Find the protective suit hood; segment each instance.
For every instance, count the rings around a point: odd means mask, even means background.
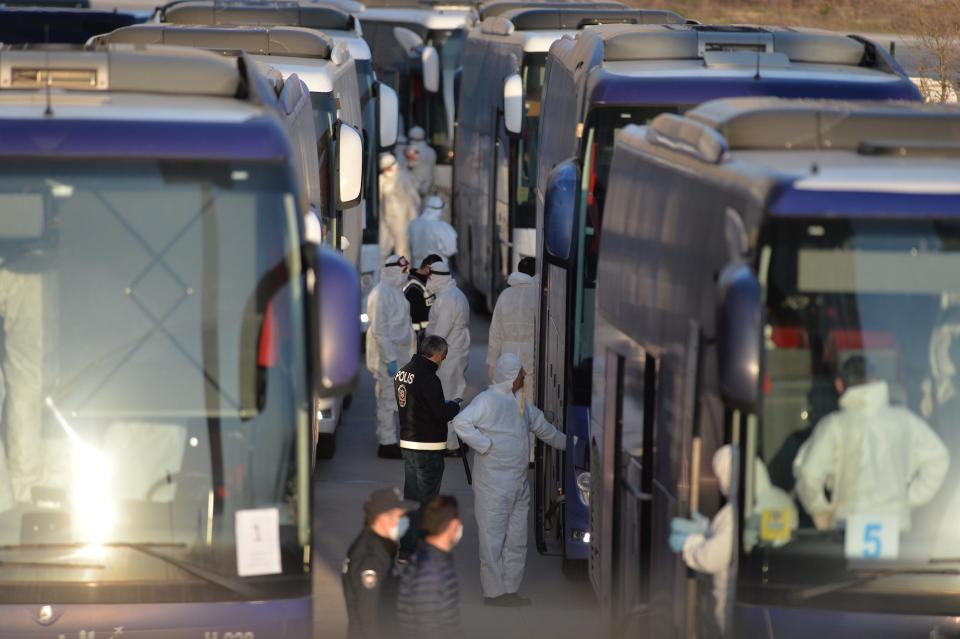
[[[426,220],[440,220],[442,215],[442,210],[430,207],[427,207],[422,210],[420,217]]]
[[[845,390],[838,403],[842,409],[863,410],[880,407],[885,407],[889,405],[889,391],[887,383],[883,381],[875,381],[851,387]]]
[[[392,255],[386,261],[381,269],[381,281],[384,285],[401,290],[407,279],[407,274],[403,273],[403,268],[399,266],[400,256],[396,255]]]
[[[509,276],[507,281],[509,286],[513,287],[518,286],[525,286],[534,284],[535,280],[532,276],[526,274],[518,271],[514,271]]]
[[[724,496],[728,496],[729,492],[732,460],[732,451],[730,445],[725,445],[718,449],[715,453],[712,460],[713,471],[717,479],[719,488]]]
[[[431,274],[426,285],[427,290],[432,293],[437,294],[455,285],[455,283],[451,273],[449,263],[444,259],[431,265]]]
[[[522,364],[520,359],[515,353],[504,353],[498,360],[494,370],[492,382],[492,387],[502,390],[508,393],[512,394],[512,386],[522,368]]]

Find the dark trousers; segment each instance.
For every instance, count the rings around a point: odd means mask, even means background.
[[[405,449],[401,449],[404,462],[404,499],[416,501],[422,505],[439,494],[444,468],[444,451],[425,451]],[[411,514],[410,528],[401,541],[401,554],[408,555],[414,553],[419,535],[419,511]]]

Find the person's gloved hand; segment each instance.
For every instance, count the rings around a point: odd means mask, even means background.
[[[392,377],[396,375],[398,369],[396,361],[390,361],[387,365],[388,374]]]
[[[705,535],[709,529],[709,520],[698,512],[694,512],[691,518],[674,517],[671,521],[671,531],[675,533],[681,532],[688,534],[698,534]]]
[[[686,540],[690,533],[682,532],[672,532],[669,539],[669,546],[674,553],[678,553],[682,552]]]

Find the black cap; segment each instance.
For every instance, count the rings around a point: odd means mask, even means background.
[[[393,509],[399,508],[405,511],[410,511],[416,509],[419,505],[417,502],[403,499],[402,495],[399,489],[395,488],[383,488],[373,492],[363,506],[364,511],[369,519]]]

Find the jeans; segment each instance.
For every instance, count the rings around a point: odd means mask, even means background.
[[[416,501],[422,505],[439,494],[444,468],[444,451],[425,451],[405,449],[401,449],[404,465],[404,499]],[[400,551],[402,555],[411,555],[414,551],[420,535],[419,526],[419,511],[411,514],[410,528],[401,541],[401,547]]]

